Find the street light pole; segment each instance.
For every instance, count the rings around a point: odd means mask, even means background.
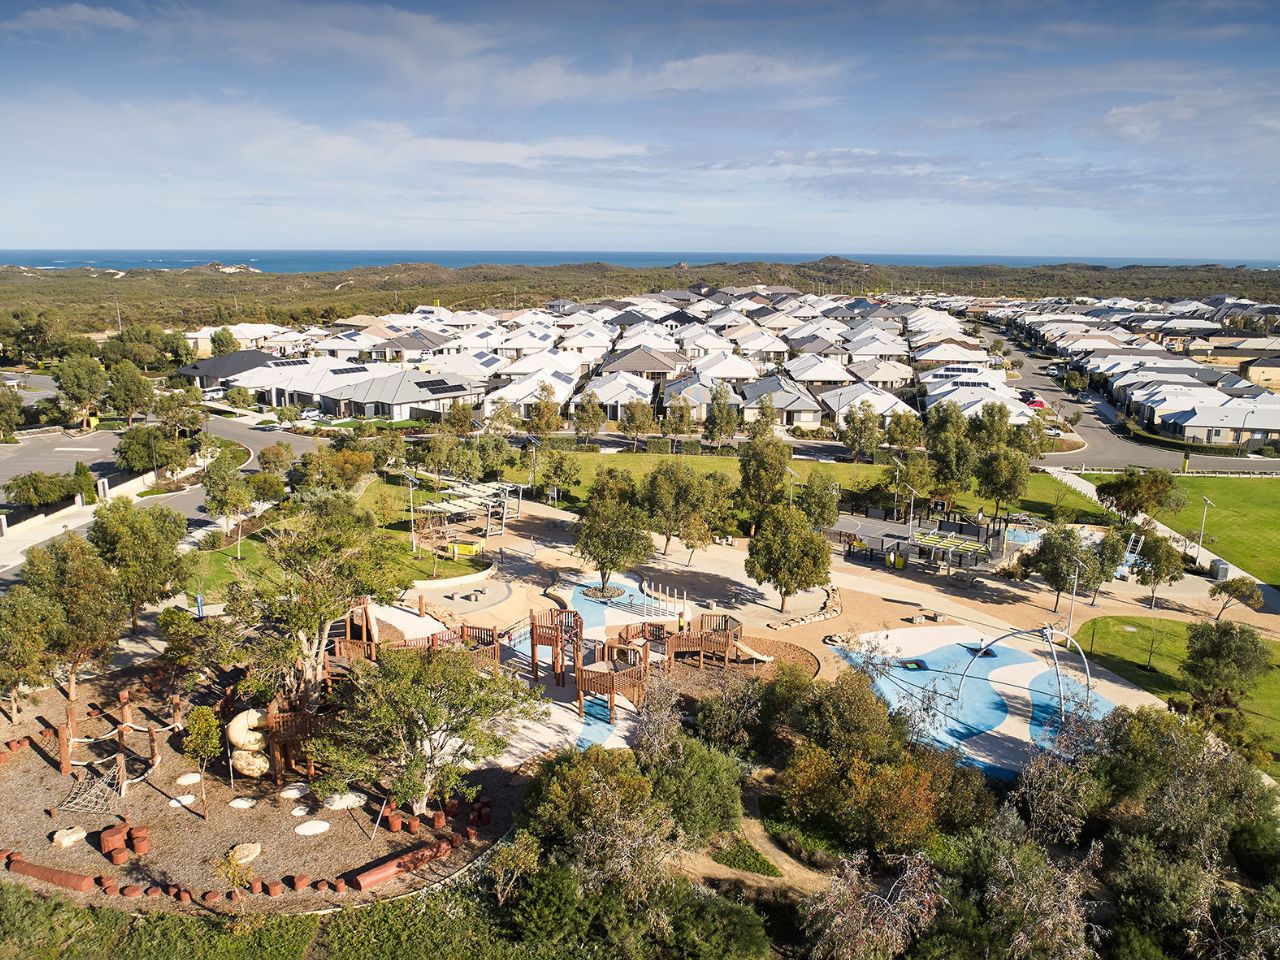
[[[1207,510],[1211,507],[1216,505],[1208,498],[1202,495],[1202,499],[1204,503],[1202,515],[1202,522],[1198,541],[1196,562],[1198,567],[1201,561],[1201,557],[1207,519]]]
[[[1073,577],[1073,582],[1069,610],[1067,628],[1066,632],[1068,636],[1072,636],[1074,610],[1082,561],[1076,558],[1074,560],[1076,568]]]

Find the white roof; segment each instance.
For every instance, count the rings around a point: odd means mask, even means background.
[[[727,351],[716,351],[693,360],[690,366],[699,373],[721,380],[741,380],[754,379],[758,374],[756,367],[747,358],[733,354]]]
[[[792,378],[798,382],[847,382],[853,379],[846,368],[834,358],[816,354],[804,354],[785,362],[784,367]]]
[[[840,422],[849,408],[859,406],[863,402],[869,402],[879,415],[888,416],[896,412],[916,414],[915,410],[892,394],[865,383],[858,383],[822,393],[817,398]]]
[[[624,371],[618,371],[594,378],[582,390],[577,399],[580,403],[587,393],[594,392],[602,405],[618,404],[620,405],[637,400],[647,403],[652,403],[654,383],[644,378]]]

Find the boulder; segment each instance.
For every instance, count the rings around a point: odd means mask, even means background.
[[[261,777],[270,771],[270,759],[263,753],[240,749],[235,749],[232,754],[231,763],[234,770],[243,776],[254,778]]]
[[[75,845],[86,838],[86,830],[78,826],[75,826],[61,829],[55,832],[52,839],[53,845],[60,849],[65,849]]]
[[[241,866],[248,865],[260,856],[262,849],[261,844],[254,842],[246,842],[235,845],[229,852],[228,857]]]
[[[311,820],[298,825],[295,829],[295,833],[302,836],[315,836],[325,832],[330,828],[330,824],[326,821],[318,820]]]
[[[261,710],[249,709],[237,714],[226,727],[226,738],[235,750],[243,750],[253,752],[260,752],[265,750],[267,746],[266,736],[260,731],[266,726],[266,716]]]
[[[192,786],[200,782],[202,778],[200,773],[196,772],[189,772],[176,777],[175,784],[180,787]]]
[[[333,811],[360,808],[364,803],[366,798],[363,794],[353,791],[335,794],[324,799],[323,806],[327,809]]]

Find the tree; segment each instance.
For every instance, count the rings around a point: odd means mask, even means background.
[[[220,756],[222,752],[222,728],[214,709],[208,706],[197,706],[192,709],[186,719],[185,733],[182,744],[182,752],[186,758],[199,765],[203,812],[202,817],[207,821],[209,817],[206,783],[206,773],[209,762]]]
[[[569,488],[579,482],[581,475],[580,462],[575,454],[555,449],[546,449],[543,455],[543,482],[555,489],[557,502],[561,490]]]
[[[1245,624],[1216,620],[1200,622],[1190,625],[1187,632],[1187,655],[1180,668],[1195,704],[1202,712],[1211,715],[1219,709],[1238,709],[1240,700],[1252,690],[1262,676],[1271,666],[1270,651],[1255,629]]]
[[[317,788],[320,793],[343,791],[355,782],[384,784],[395,801],[421,815],[432,801],[440,804],[452,794],[471,799],[479,788],[466,783],[465,774],[476,765],[503,753],[518,722],[538,719],[545,711],[542,692],[513,677],[478,670],[466,651],[444,649],[426,654],[416,651],[386,651],[375,662],[359,661],[353,669],[350,683],[344,685],[343,704],[328,732],[312,746],[324,771]]]
[[[841,858],[829,889],[807,901],[805,912],[805,927],[812,939],[812,956],[828,960],[882,960],[903,954],[917,936],[930,926],[942,900],[937,890],[930,860],[923,854],[892,858],[895,877],[886,889],[879,883],[870,869],[865,852],[849,858]]]
[[[1155,608],[1157,590],[1160,586],[1176,582],[1182,579],[1184,574],[1182,554],[1168,539],[1150,532],[1146,537],[1135,563],[1136,577],[1140,584],[1151,588],[1150,609]]]
[[[588,391],[579,401],[574,412],[573,419],[575,432],[579,440],[594,438],[602,428],[607,418],[595,391]]]
[[[702,512],[707,491],[704,483],[688,464],[678,460],[668,459],[662,461],[645,476],[639,492],[641,507],[647,517],[650,529],[664,539],[663,554],[668,554],[671,540],[687,532]]]
[[[443,418],[443,425],[445,429],[459,437],[469,434],[473,429],[472,424],[474,409],[455,398]]]
[[[601,589],[607,588],[612,574],[624,572],[652,555],[653,545],[644,513],[638,508],[621,499],[605,498],[598,500],[589,497],[588,505],[576,525],[576,543],[578,552],[600,573]]]
[[[781,503],[784,499],[788,465],[791,458],[791,448],[770,430],[766,432],[752,431],[747,441],[739,447],[739,496],[742,503],[750,510],[752,517],[751,531],[753,535],[760,517],[771,507]],[[757,419],[752,425],[763,422]]]
[[[155,413],[160,425],[171,438],[177,438],[183,434],[190,436],[201,430],[209,415],[208,411],[204,406],[199,389],[191,385],[184,388],[160,395],[156,400]]]
[[[76,356],[59,363],[53,374],[62,402],[80,421],[81,429],[87,428],[90,415],[99,406],[108,387],[108,375],[96,357]]]
[[[1010,423],[1010,409],[1002,402],[988,402],[970,418],[968,430],[977,454],[981,457],[1007,447],[1012,439],[1013,429]]]
[[[111,368],[106,398],[111,408],[122,415],[127,426],[131,424],[135,414],[149,412],[154,402],[155,393],[152,382],[130,360],[122,360]]]
[[[1096,589],[1101,579],[1096,553],[1083,543],[1079,533],[1075,528],[1067,526],[1055,526],[1044,533],[1035,549],[1022,564],[1025,568],[1039,573],[1055,593],[1054,612],[1057,612],[1062,593],[1073,588],[1083,595]]]
[[[1094,546],[1098,567],[1099,580],[1093,596],[1095,603],[1101,585],[1112,582],[1127,555],[1127,542],[1114,528],[1108,527],[1101,538]]]
[[[717,383],[713,390],[707,414],[704,420],[703,431],[704,438],[718,447],[736,435],[739,424],[739,415],[737,407],[733,405],[731,392],[727,384]]]
[[[240,349],[240,344],[230,329],[225,326],[215,331],[210,340],[212,356],[217,357],[236,352]]]
[[[504,399],[498,399],[485,421],[485,429],[488,433],[503,437],[515,431],[518,419],[509,402]]]
[[[882,416],[867,399],[855,406],[851,404],[847,409],[840,435],[841,441],[849,447],[854,456],[871,459],[884,441],[885,432],[882,426]]]
[[[1006,447],[999,447],[982,456],[977,467],[978,490],[981,496],[994,501],[994,515],[999,515],[1001,505],[1020,499],[1026,491],[1030,474],[1030,464],[1026,453]]]
[[[41,507],[62,501],[70,496],[70,486],[66,475],[45,473],[41,471],[32,471],[27,473],[17,475],[5,482],[4,487],[6,495],[10,501],[20,504],[33,512]]]
[[[920,446],[923,440],[924,433],[920,418],[913,412],[897,410],[890,415],[886,430],[886,437],[889,444],[899,450],[913,450]]]
[[[1099,499],[1104,505],[1127,518],[1133,519],[1144,513],[1150,515],[1157,512],[1176,513],[1186,506],[1186,495],[1170,471],[1153,468],[1141,469],[1130,467],[1122,473],[1097,485],[1096,492]]]
[[[115,463],[121,469],[137,474],[147,473],[154,469],[159,476],[173,473],[185,467],[191,459],[191,446],[189,441],[172,436],[159,426],[139,424],[126,430],[118,439],[115,451]]]
[[[87,533],[88,540],[114,572],[121,592],[130,611],[133,631],[137,633],[139,612],[142,606],[164,600],[183,588],[191,574],[195,561],[195,554],[179,552],[179,547],[186,534],[186,518],[175,510],[162,506],[141,509],[126,497],[115,497],[98,507]]]
[[[257,458],[262,470],[270,472],[283,477],[287,474],[296,462],[296,454],[291,444],[286,441],[281,440],[270,445],[259,452]]]
[[[77,674],[89,663],[106,660],[113,651],[128,615],[128,609],[116,575],[83,537],[69,532],[44,545],[29,549],[23,575],[26,586],[61,611],[61,624],[53,634],[50,649],[68,672],[67,699],[75,701]]]
[[[38,687],[51,680],[54,658],[51,649],[63,624],[62,610],[57,604],[22,584],[17,584],[0,597],[0,636],[4,636],[4,643],[0,644],[0,693],[10,700],[10,722],[16,725],[21,709],[21,697],[24,690]]]
[[[896,502],[908,508],[911,498],[927,496],[934,487],[933,465],[926,452],[913,450],[895,464],[895,469],[891,478],[887,478],[889,487],[894,493]]]
[[[1251,577],[1244,575],[1213,584],[1210,588],[1209,595],[1212,599],[1222,600],[1222,604],[1214,619],[1218,621],[1229,606],[1237,602],[1254,610],[1261,609],[1264,604],[1264,597],[1258,583]]]
[[[664,421],[664,426],[667,432],[679,438],[693,433],[692,410],[691,403],[681,395],[668,407]]]
[[[829,583],[830,549],[828,541],[814,530],[807,517],[797,509],[789,507],[774,507],[766,512],[756,533],[750,541],[745,572],[755,581],[772,585],[781,595],[780,611],[784,613],[788,598],[796,593]]]
[[[536,437],[543,439],[561,428],[562,422],[559,403],[555,400],[555,392],[550,383],[544,382],[538,388],[535,401],[531,406],[531,415],[528,421],[528,432]]]
[[[809,520],[815,530],[819,530],[832,526],[838,519],[839,485],[825,468],[815,467],[809,474],[804,484],[795,490],[795,505]]]
[[[287,489],[283,478],[275,472],[261,471],[247,476],[247,480],[252,502],[278,503],[286,497]]]
[[[1063,386],[1065,391],[1076,396],[1088,387],[1088,379],[1080,372],[1073,369],[1067,371],[1063,378]]]
[[[1015,447],[1025,453],[1033,460],[1037,460],[1043,457],[1052,447],[1052,441],[1047,432],[1045,422],[1041,416],[1037,415],[1033,417],[1014,431],[1013,442]]]
[[[21,396],[16,389],[8,386],[0,386],[0,437],[7,438],[13,436],[17,429],[23,422],[23,404]]]
[[[638,399],[624,403],[619,424],[619,428],[624,435],[633,442],[633,451],[638,448],[638,442],[641,437],[652,434],[656,428],[652,404]]]
[[[229,591],[228,613],[248,631],[258,632],[250,652],[253,671],[248,683],[268,696],[282,690],[293,701],[316,698],[322,681],[330,627],[349,612],[352,597],[369,596],[375,602],[388,603],[409,585],[408,575],[400,564],[403,554],[392,535],[379,529],[373,516],[359,509],[349,494],[333,491],[317,491],[298,497],[299,509],[295,522],[264,531],[264,552],[271,563],[249,589],[233,584]]]
[[[489,857],[487,870],[498,906],[502,908],[524,881],[538,871],[541,854],[541,848],[536,838],[527,829],[518,829],[512,840],[498,845]]]
[[[242,409],[251,409],[255,404],[255,395],[245,387],[238,386],[234,386],[227,390],[224,400],[232,406]]]
[[[245,478],[231,456],[225,453],[215,459],[204,471],[203,482],[205,493],[205,508],[210,515],[225,519],[228,525],[228,534],[233,517],[242,531],[243,516],[252,506],[253,499],[252,492]],[[237,535],[237,560],[241,559],[241,536]]]
[[[933,470],[936,488],[949,497],[960,493],[967,492],[972,482],[976,457],[975,448],[967,433],[967,422],[958,405],[951,401],[943,401],[931,409],[926,427],[925,444]]]

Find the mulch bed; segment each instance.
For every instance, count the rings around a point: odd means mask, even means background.
[[[699,670],[696,655],[687,654],[680,657],[672,674],[673,684],[683,695],[694,698],[707,696],[721,689],[726,679],[741,677],[754,677],[767,681],[776,676],[780,665],[784,663],[798,664],[813,676],[817,676],[820,665],[816,656],[800,647],[784,641],[760,636],[745,637],[744,642],[757,652],[774,658],[771,663],[730,660],[727,678],[722,659],[708,654],[704,659],[704,668]]]
[[[11,738],[31,737],[31,745],[10,753],[0,768],[0,847],[21,851],[28,862],[108,879],[120,888],[129,885],[188,888],[193,894],[193,904],[183,908],[173,896],[146,896],[129,901],[130,908],[172,910],[211,909],[231,912],[246,904],[254,911],[297,912],[347,905],[406,893],[451,875],[484,851],[510,828],[526,788],[523,779],[497,768],[477,771],[472,779],[492,802],[492,824],[481,827],[475,844],[465,842],[446,860],[359,894],[350,887],[351,876],[367,864],[435,837],[428,818],[417,835],[388,832],[386,825],[370,838],[382,798],[370,799],[361,809],[326,811],[315,798],[285,799],[270,776],[255,780],[237,776],[235,792],[229,787],[225,763],[212,765],[206,776],[210,820],[201,819],[200,785],[177,787],[176,778],[197,768],[178,753],[182,735],[175,733],[161,739],[161,763],[150,779],[133,785],[114,809],[98,813],[48,813],[67,797],[73,779],[58,774],[56,737],[41,737],[40,730],[65,718],[65,701],[59,689],[44,690],[26,706],[18,724],[0,734],[0,752]],[[262,854],[250,865],[254,875],[264,881],[285,880],[285,893],[275,899],[262,895],[242,897],[238,906],[224,897],[230,886],[216,867],[231,847],[244,841],[262,844]],[[124,678],[119,673],[108,679],[80,683],[78,703],[79,736],[99,736],[115,726],[116,694]],[[97,848],[98,833],[125,820],[131,825],[148,828],[150,851],[116,867]],[[347,879],[348,892],[292,891],[287,879],[300,874],[315,880]],[[134,723],[165,725],[167,711],[162,701],[134,698]],[[86,829],[88,839],[62,851],[51,844],[55,830],[75,825]],[[293,828],[311,818],[330,822],[330,830],[316,837],[298,836]],[[439,836],[445,840],[454,829],[466,836],[466,804]],[[129,747],[145,756],[148,750],[146,733],[129,735]],[[117,902],[99,886],[81,898],[91,902]],[[247,811],[227,806],[233,797],[253,797],[258,803]],[[189,807],[170,807],[170,800],[183,793],[196,795]],[[4,878],[52,891],[51,886],[11,874]],[[104,715],[92,719],[85,717],[89,704],[102,704]],[[93,745],[77,745],[72,757],[87,759]],[[221,894],[215,904],[200,903],[206,890]],[[114,756],[114,744],[104,741],[97,754]],[[283,783],[305,782],[305,775],[294,775]],[[305,815],[292,815],[299,805],[307,808]]]

